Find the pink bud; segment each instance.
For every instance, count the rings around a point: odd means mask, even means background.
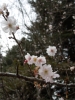
[[[25,60],[24,63],[25,64],[29,61]]]

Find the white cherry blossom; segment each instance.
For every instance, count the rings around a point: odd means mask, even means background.
[[[47,49],[46,53],[50,56],[55,56],[55,54],[57,51],[56,47],[54,46],[49,46]]]
[[[44,79],[45,79],[46,82],[53,82],[52,78],[51,77],[53,74],[51,65],[45,65],[47,64],[43,65],[42,68],[41,66],[38,72],[40,76]]]
[[[58,78],[59,76],[60,75],[55,73],[57,72],[53,72],[51,65],[43,64],[45,65],[42,65],[39,69],[38,74],[47,82],[53,83],[53,78]]]
[[[37,61],[37,59],[38,57],[34,55],[32,55],[31,60],[34,65]]]
[[[31,65],[32,64],[31,57],[31,56],[28,52],[26,56],[25,54],[25,59],[26,59],[28,64]]]
[[[35,65],[41,67],[43,63],[44,65],[46,62],[46,58],[43,56],[39,56],[41,57],[38,57],[36,62]]]
[[[13,31],[15,33],[17,31],[16,26],[17,28],[16,23],[16,21],[14,17],[8,17],[8,19],[6,20],[4,19],[1,24],[2,26],[3,31],[6,33],[12,34]]]

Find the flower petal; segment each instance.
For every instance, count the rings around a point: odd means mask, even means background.
[[[5,33],[8,33],[9,31],[8,27],[7,26],[2,28]]]

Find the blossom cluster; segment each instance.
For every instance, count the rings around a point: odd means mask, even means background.
[[[53,83],[53,78],[58,78],[59,76],[60,75],[55,72],[54,73],[50,64],[46,64],[46,58],[43,56],[38,57],[34,55],[31,56],[28,52],[26,56],[25,54],[25,60],[26,58],[25,63],[27,62],[29,65],[36,64],[34,65],[39,67],[38,71],[38,75],[41,75],[39,76],[47,82]],[[54,56],[57,51],[56,47],[54,46],[49,46],[46,51],[49,56]]]
[[[42,78],[47,82],[51,82],[52,83],[53,82],[53,78],[59,77],[58,73],[57,75],[55,71],[54,73],[50,64],[47,65],[46,62],[46,58],[43,56],[38,57],[34,55],[31,56],[28,52],[26,56],[25,54],[25,60],[26,58],[25,63],[26,61],[29,65],[36,64],[34,65],[39,67],[38,72],[38,76],[39,74],[41,78]],[[4,4],[0,7],[0,13],[4,18],[4,19],[1,24],[2,24],[2,28],[5,33],[7,33],[11,34],[16,32],[19,28],[18,26],[15,18],[11,16],[9,16],[9,12],[8,11],[7,6],[8,5]],[[57,51],[56,47],[54,46],[49,46],[46,51],[46,53],[50,56],[55,56],[55,54]]]
[[[0,16],[1,14],[4,18],[1,23],[3,25],[1,25],[3,30],[5,33],[9,33],[11,36],[11,34],[16,32],[19,28],[19,25],[18,27],[17,22],[15,18],[11,16],[9,16],[9,12],[8,11],[7,6],[8,5],[4,4],[0,7]]]
[[[26,56],[25,54],[25,58],[27,62],[29,65],[34,64],[37,66],[41,66],[46,63],[46,58],[43,56],[38,57],[34,55],[31,56],[28,52]]]

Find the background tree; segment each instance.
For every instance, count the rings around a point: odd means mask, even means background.
[[[73,17],[75,13],[74,14],[75,7],[74,9],[75,3],[74,5],[74,0],[70,1],[66,0],[67,1],[62,0],[64,1],[59,0],[61,1],[57,0],[53,1],[49,0],[50,1],[46,0],[42,0],[44,1],[37,0],[35,1],[33,0],[28,1],[31,3],[32,7],[36,8],[35,9],[36,14],[37,12],[36,22],[31,26],[31,30],[30,31],[32,36],[29,37],[34,38],[32,41],[37,45],[36,47],[37,49],[35,50],[38,50],[39,47],[41,49],[41,53],[45,53],[43,52],[45,51],[47,46],[50,45],[57,45],[57,47],[61,46],[64,50],[65,47],[69,52],[68,53],[69,57],[70,55],[71,61],[74,61],[74,58],[72,53],[70,49],[73,48],[73,44],[75,43],[71,41],[74,41],[74,37],[75,37],[73,30],[75,29],[75,23],[74,23],[75,21]],[[63,56],[63,51],[61,52],[62,54]],[[37,37],[37,39],[35,38]],[[36,34],[36,37],[35,36]]]

